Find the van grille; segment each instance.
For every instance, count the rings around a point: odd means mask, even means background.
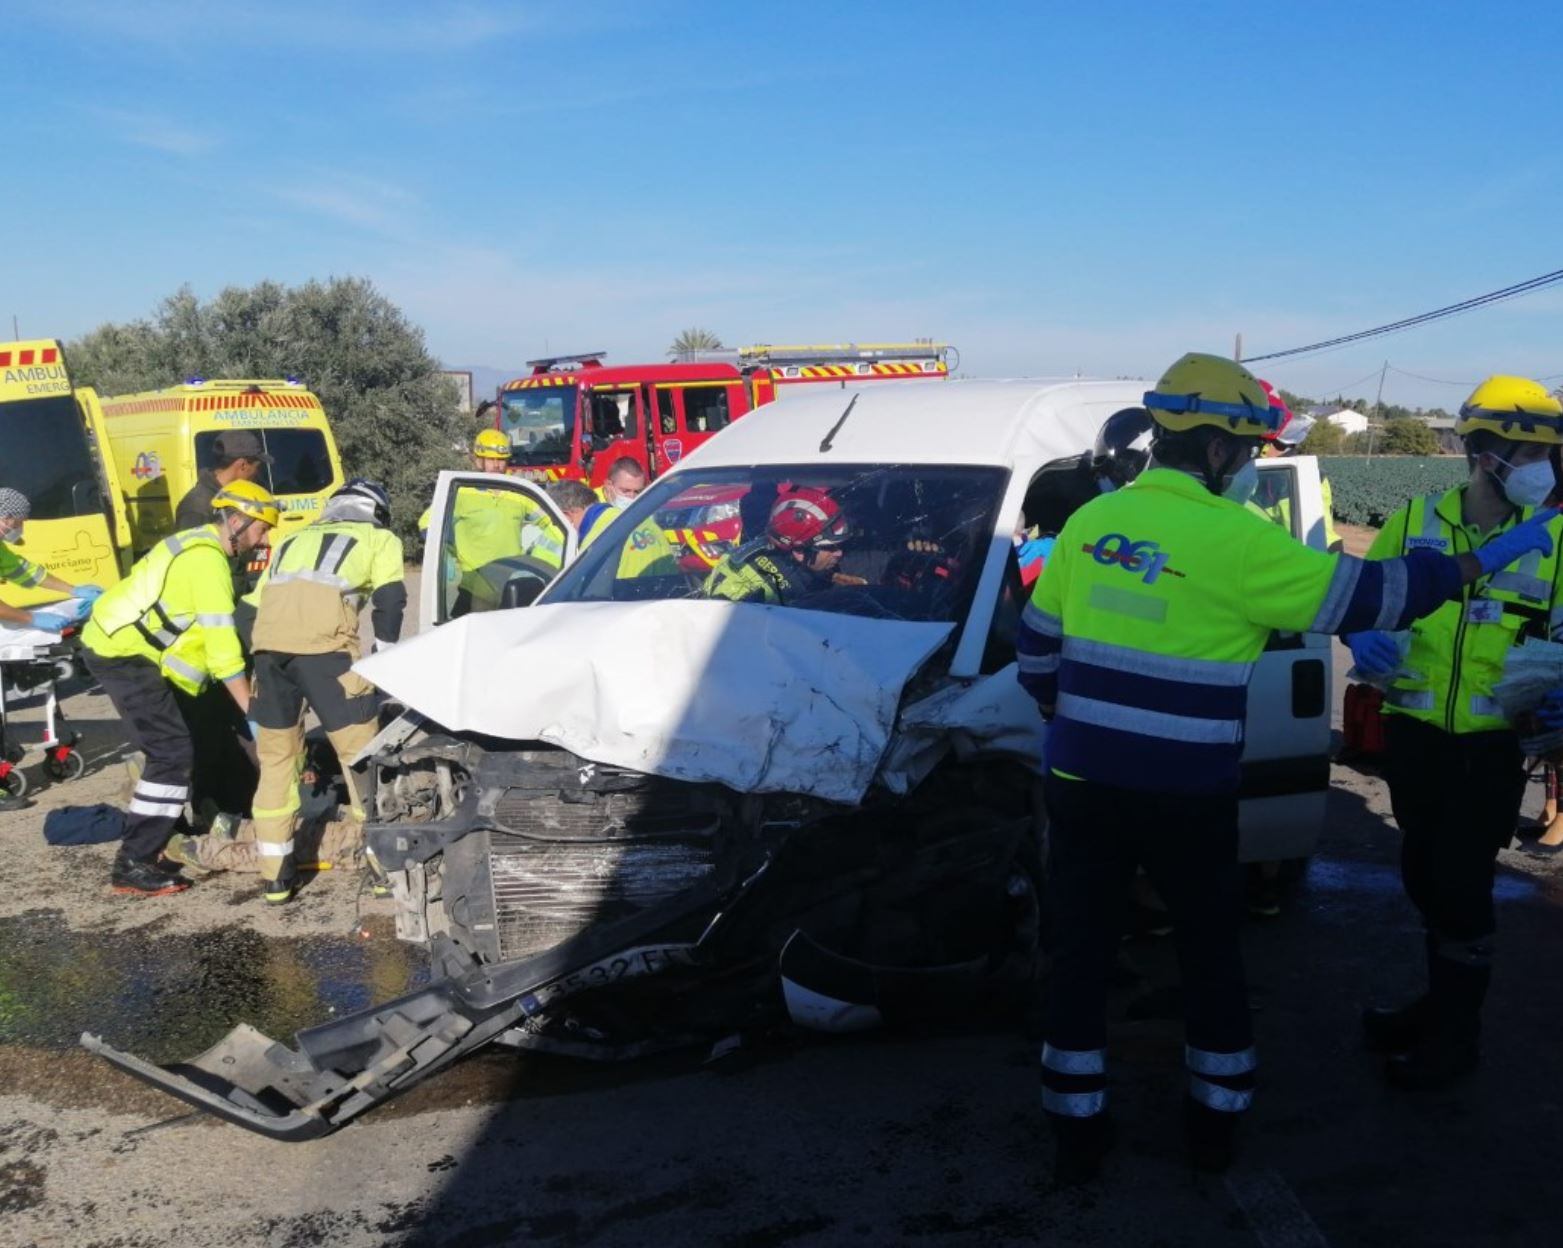
[[[530,956],[554,946],[596,924],[626,917],[684,892],[708,878],[715,869],[714,840],[692,837],[580,842],[540,842],[492,832],[490,850],[490,870],[500,958],[506,961]],[[555,811],[573,808],[552,804]]]

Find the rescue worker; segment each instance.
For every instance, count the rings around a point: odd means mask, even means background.
[[[1023,509],[1027,522],[1041,536],[1058,533],[1078,508],[1097,496],[1120,488],[1132,481],[1146,465],[1152,429],[1151,415],[1143,408],[1127,408],[1114,413],[1100,426],[1093,450],[1044,465],[1030,486]]]
[[[1407,646],[1378,630],[1347,637],[1358,668],[1368,676],[1394,677],[1385,694],[1388,780],[1394,816],[1403,834],[1401,862],[1403,887],[1424,922],[1427,988],[1420,996],[1395,1008],[1369,1008],[1364,1015],[1365,1039],[1371,1050],[1388,1053],[1385,1075],[1390,1084],[1409,1089],[1441,1088],[1468,1073],[1477,1065],[1480,1014],[1493,968],[1495,918],[1492,892],[1497,851],[1511,842],[1526,782],[1518,736],[1492,696],[1511,648],[1525,637],[1563,639],[1563,602],[1558,551],[1533,553],[1517,566],[1482,579],[1412,627]],[[1389,560],[1409,550],[1471,551],[1493,536],[1523,531],[1555,488],[1563,435],[1563,405],[1537,381],[1494,375],[1476,387],[1459,411],[1455,427],[1471,467],[1470,480],[1442,494],[1417,498],[1390,517],[1369,551],[1369,559]],[[1563,724],[1557,709],[1562,692],[1542,714]]]
[[[827,490],[806,486],[796,486],[780,493],[770,511],[764,535],[737,548],[718,562],[702,585],[702,595],[738,602],[753,601],[776,605],[843,583],[864,584],[862,578],[843,578],[838,569],[843,557],[843,547],[854,535],[848,515]]]
[[[300,805],[298,784],[305,757],[304,715],[307,708],[315,712],[341,764],[349,801],[349,816],[361,826],[367,817],[361,783],[350,762],[378,731],[376,694],[373,685],[350,669],[361,656],[359,613],[366,604],[371,607],[375,651],[394,644],[399,637],[407,599],[402,542],[390,531],[390,499],[379,483],[355,478],[330,496],[318,520],[288,537],[276,550],[256,591],[259,603],[255,632],[256,689],[252,712],[261,770],[253,806],[265,902],[285,904],[295,892],[293,825]]]
[[[213,466],[199,471],[196,484],[178,501],[174,519],[175,531],[199,527],[211,522],[213,500],[224,487],[234,481],[254,481],[263,466],[273,463],[273,458],[265,452],[260,437],[254,431],[232,430],[217,434],[213,441]]]
[[[23,544],[24,529],[31,512],[30,500],[18,490],[0,486],[0,579],[26,588],[38,588],[81,599],[89,603],[96,600],[104,591],[96,584],[72,585],[16,553],[11,546]],[[0,601],[0,621],[57,633],[75,622],[73,617],[56,608],[59,604],[46,604],[37,608],[19,608]]]
[[[1189,1081],[1183,1117],[1192,1162],[1217,1172],[1230,1164],[1238,1115],[1250,1105],[1256,1061],[1239,945],[1238,790],[1249,677],[1271,631],[1353,633],[1374,626],[1399,628],[1459,596],[1462,587],[1531,553],[1553,551],[1552,512],[1507,529],[1482,548],[1469,541],[1458,557],[1416,547],[1397,560],[1369,562],[1310,549],[1244,507],[1258,475],[1252,461],[1277,419],[1257,381],[1239,363],[1193,352],[1179,359],[1144,398],[1156,425],[1149,466],[1132,485],[1089,502],[1068,521],[1023,614],[1018,640],[1020,677],[1050,723],[1046,753],[1053,958],[1042,1060],[1043,1105],[1057,1137],[1056,1178],[1066,1184],[1094,1177],[1113,1137],[1106,1111],[1105,982],[1115,954],[1123,895],[1136,867],[1142,863],[1172,915],[1184,985]],[[1148,797],[1154,799],[1157,819],[1143,818]]]
[[[277,502],[268,491],[252,482],[234,480],[213,496],[214,522],[165,538],[134,566],[128,576],[97,599],[81,637],[85,664],[113,703],[129,742],[145,754],[145,765],[128,810],[124,838],[110,874],[114,891],[146,895],[178,892],[189,886],[182,876],[159,865],[159,854],[183,818],[183,807],[190,794],[194,754],[191,731],[175,689],[194,698],[210,679],[223,682],[241,712],[250,710],[250,686],[234,621],[235,602],[229,560],[258,546],[278,520]]]
[[[1264,453],[1265,457],[1286,457],[1296,455],[1314,426],[1314,420],[1307,416],[1295,417],[1289,406],[1272,385],[1261,379],[1260,383],[1270,400],[1272,407],[1279,409],[1282,415],[1282,424],[1273,437],[1267,439]],[[1333,513],[1333,490],[1329,478],[1321,474],[1320,481],[1323,516],[1323,532],[1325,548],[1332,552],[1344,551],[1344,544],[1335,527]],[[1290,499],[1281,499],[1270,513],[1273,520],[1290,528]]]
[[[517,577],[535,584],[538,562],[546,569],[557,569],[562,563],[564,543],[544,510],[521,491],[500,487],[491,490],[464,484],[454,488],[450,519],[444,538],[446,549],[442,563],[451,618],[502,606],[506,584]],[[488,475],[503,475],[508,465],[511,443],[498,429],[484,429],[475,438],[472,451],[473,468]],[[432,514],[426,510],[418,522],[420,531],[426,534]],[[532,526],[530,541],[522,535]]]
[[[630,506],[646,488],[647,478],[645,471],[635,459],[625,456],[615,461],[598,493],[600,500],[588,508],[582,521],[577,527],[583,548],[618,512]]]
[[[605,501],[594,502],[574,524],[580,535],[580,547],[583,551],[608,530],[613,519],[630,506],[646,489],[647,475],[638,462],[627,456],[614,462],[604,486]],[[642,576],[677,575],[679,570],[677,553],[653,515],[646,517],[623,537],[616,576],[618,580],[634,579]]]

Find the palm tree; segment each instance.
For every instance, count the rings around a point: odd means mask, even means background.
[[[696,327],[684,329],[676,336],[668,350],[672,359],[687,361],[697,352],[723,350],[723,345],[716,333],[703,328]]]

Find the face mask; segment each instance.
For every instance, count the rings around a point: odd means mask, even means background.
[[[610,501],[610,505],[616,509],[621,510],[627,509],[634,501],[634,497],[616,494]]]
[[[1500,459],[1499,462],[1510,468],[1509,474],[1500,483],[1503,492],[1511,503],[1522,508],[1539,506],[1553,490],[1555,481],[1552,465],[1548,460],[1516,467]]]
[[[1252,497],[1259,483],[1259,473],[1255,463],[1250,459],[1227,478],[1221,496],[1240,505],[1246,504]]]

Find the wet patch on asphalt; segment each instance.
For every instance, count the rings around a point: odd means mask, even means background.
[[[46,909],[0,919],[0,1045],[74,1054],[82,1031],[100,1032],[110,1044],[163,1064],[200,1053],[242,1021],[285,1040],[298,1029],[399,996],[427,981],[427,961],[422,952],[393,939],[386,920],[369,920],[360,935],[267,938],[240,924],[197,935],[160,933],[156,923],[129,932],[107,933],[72,930],[60,910]]]

